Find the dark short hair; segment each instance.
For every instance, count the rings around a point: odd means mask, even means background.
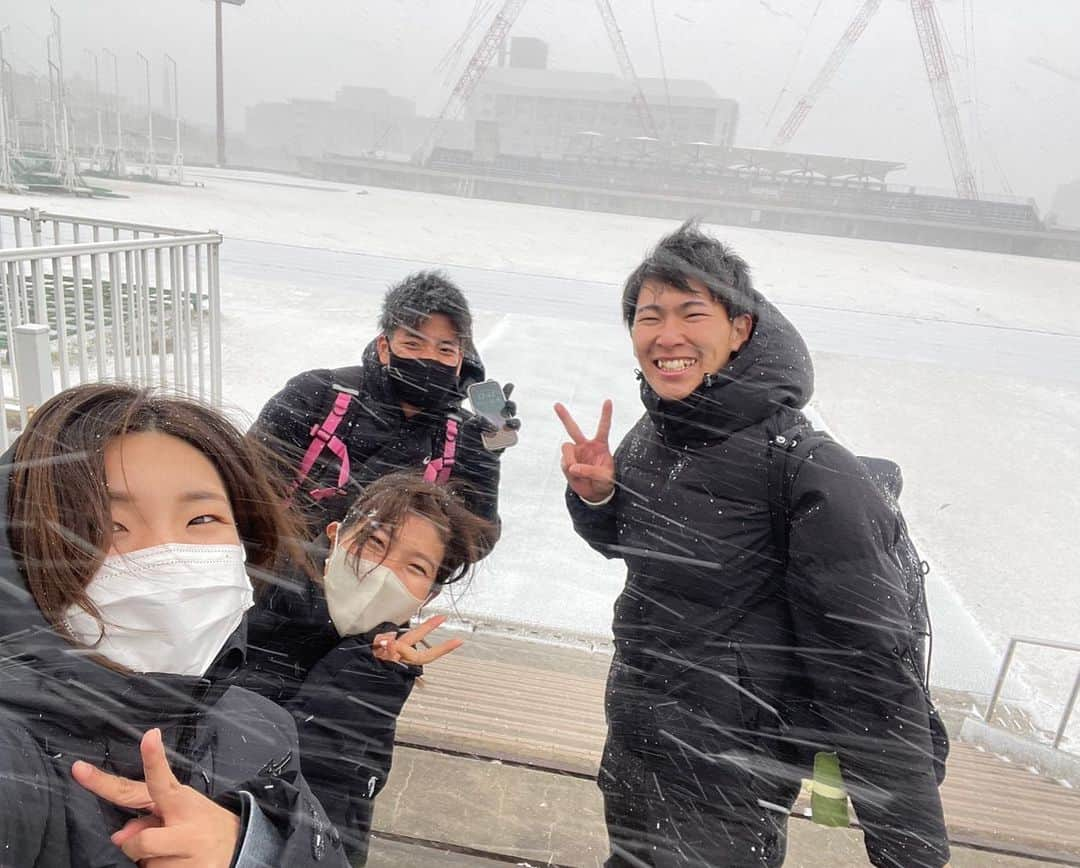
[[[31,593],[45,617],[66,636],[61,616],[72,603],[97,616],[85,589],[101,565],[110,544],[111,510],[105,479],[105,448],[116,438],[144,432],[159,432],[183,440],[208,459],[222,478],[234,515],[238,533],[247,550],[247,569],[260,582],[280,559],[287,557],[309,569],[299,544],[301,521],[286,504],[287,492],[276,474],[271,473],[272,458],[263,447],[244,435],[220,412],[195,401],[122,384],[83,384],[59,393],[39,407],[16,443],[7,507],[11,548],[20,557]]]
[[[645,283],[651,281],[686,292],[695,291],[688,281],[694,280],[704,285],[714,300],[723,305],[730,319],[745,313],[754,316],[756,307],[755,293],[748,264],[728,246],[701,231],[697,221],[692,219],[685,222],[674,232],[664,237],[626,280],[622,297],[623,317],[628,328],[632,328],[639,295]]]
[[[433,270],[413,273],[390,288],[384,298],[379,324],[381,332],[389,338],[399,327],[415,331],[429,318],[436,314],[443,314],[450,319],[464,348],[472,346],[472,317],[466,299],[458,287],[441,271]]]

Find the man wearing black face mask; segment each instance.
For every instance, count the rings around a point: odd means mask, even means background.
[[[311,540],[319,536],[330,522],[340,520],[351,503],[367,484],[393,471],[415,468],[431,481],[452,485],[474,513],[498,526],[499,455],[484,448],[480,435],[488,423],[460,407],[468,385],[485,379],[484,369],[472,343],[472,317],[463,294],[443,273],[420,271],[391,288],[384,299],[379,336],[366,347],[361,365],[308,371],[297,375],[265,405],[250,433],[287,461],[292,473],[293,496],[308,518]],[[503,413],[512,428],[520,426],[506,386],[507,400]]]

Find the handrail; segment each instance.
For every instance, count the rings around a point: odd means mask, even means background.
[[[92,242],[65,245],[32,247],[0,248],[0,263],[11,261],[26,260],[35,261],[59,257],[87,255],[96,253],[129,252],[180,247],[198,244],[216,244],[222,242],[222,235],[214,233],[206,233],[197,235],[173,235],[164,237]]]
[[[36,217],[44,222],[58,221],[90,227],[95,227],[141,232],[157,233],[164,236],[176,236],[185,234],[184,230],[150,224],[145,224],[96,218],[89,218],[43,211],[38,211]],[[24,209],[0,209],[0,215],[11,217],[20,217],[24,219],[31,219],[30,211],[36,209],[26,208]]]
[[[1018,636],[1010,639],[1005,656],[998,674],[993,692],[983,717],[986,722],[990,723],[993,712],[1000,698],[1006,677],[1018,644],[1030,645],[1080,653],[1080,644],[1029,637]],[[1080,670],[1078,672],[1053,741],[1053,748],[1058,749],[1063,738],[1080,692]]]

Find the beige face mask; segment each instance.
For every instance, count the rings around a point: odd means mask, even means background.
[[[362,558],[354,566],[347,563],[348,549],[336,544],[327,564],[324,579],[324,586],[330,617],[341,637],[364,634],[383,623],[399,625],[407,622],[427,600],[412,595],[390,567]]]

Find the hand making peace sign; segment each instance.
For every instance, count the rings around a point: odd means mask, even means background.
[[[389,662],[401,662],[416,666],[426,665],[460,647],[464,641],[460,639],[451,639],[433,647],[419,650],[414,646],[446,621],[446,615],[438,615],[428,619],[418,626],[400,635],[393,633],[383,633],[376,636],[373,642],[375,658]]]
[[[573,442],[563,444],[561,466],[571,488],[577,495],[586,501],[596,503],[604,500],[613,492],[615,484],[615,463],[609,445],[613,405],[610,399],[603,403],[600,419],[596,433],[591,439],[585,436],[565,406],[561,404],[555,404],[555,411]]]
[[[240,832],[240,818],[190,787],[181,785],[173,773],[167,759],[160,730],[153,729],[144,734],[140,745],[145,781],[137,781],[109,774],[86,762],[74,762],[71,774],[80,785],[101,798],[121,807],[145,810],[149,813],[129,821],[110,838],[132,861],[147,868],[204,868],[228,868],[232,862]]]

